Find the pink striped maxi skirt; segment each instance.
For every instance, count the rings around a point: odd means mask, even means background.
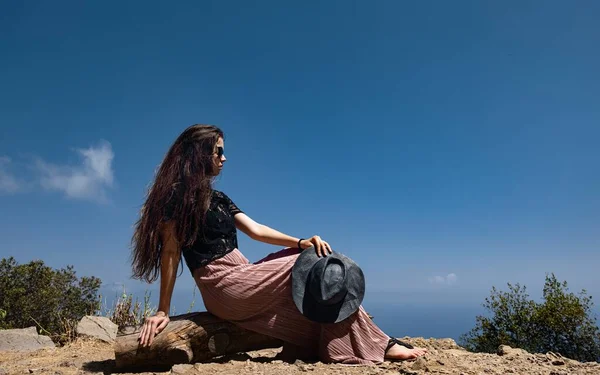
[[[291,271],[300,250],[295,248],[289,248],[272,254],[253,264],[237,249],[199,269],[194,272],[194,277],[201,293],[207,311],[222,319],[227,320],[244,328],[279,339],[316,355],[324,362],[351,364],[373,364],[383,362],[385,349],[390,338],[376,326],[362,307],[355,313],[343,321],[333,324],[322,324],[311,321],[299,312],[292,299]]]

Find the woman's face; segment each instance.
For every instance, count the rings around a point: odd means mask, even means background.
[[[214,175],[217,176],[221,171],[223,167],[225,161],[227,160],[224,154],[224,143],[223,138],[219,137],[214,149],[213,154]]]

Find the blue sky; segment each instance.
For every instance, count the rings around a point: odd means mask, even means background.
[[[389,1],[261,2],[60,2],[5,2],[0,5],[0,214],[1,257],[14,256],[20,263],[39,258],[55,268],[73,264],[79,275],[96,275],[104,281],[103,292],[157,290],[158,284],[146,285],[130,279],[129,243],[138,211],[155,170],[171,143],[184,128],[194,123],[218,124],[225,131],[228,162],[216,185],[256,220],[297,237],[318,234],[360,264],[367,276],[367,304],[458,306],[479,306],[493,285],[502,288],[509,282],[526,284],[533,297],[539,297],[546,272],[553,272],[577,291],[583,288],[599,296],[600,156],[600,27],[597,21],[600,3],[594,1],[566,2]],[[252,262],[279,248],[255,242],[240,234],[240,249]],[[176,285],[174,305],[188,306],[194,285],[186,267]]]

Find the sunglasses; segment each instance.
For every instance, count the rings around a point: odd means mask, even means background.
[[[218,148],[217,146],[217,155],[219,158],[223,156],[224,152],[224,148],[219,146]]]

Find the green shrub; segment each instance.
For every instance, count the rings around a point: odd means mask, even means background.
[[[546,276],[543,292],[543,303],[537,303],[529,298],[524,286],[508,284],[508,292],[499,291],[493,286],[490,297],[486,298],[483,306],[491,313],[489,317],[476,316],[476,327],[461,337],[460,344],[469,350],[477,352],[496,352],[499,345],[507,345],[524,349],[533,353],[557,352],[569,358],[581,361],[598,361],[600,357],[600,332],[592,309],[593,305],[592,298],[583,289],[578,296],[568,291],[567,283],[558,281],[553,273]]]
[[[18,264],[13,257],[0,260],[0,328],[24,328],[34,325],[38,327],[40,333],[49,335],[55,342],[63,343],[73,338],[75,325],[85,315],[95,314],[99,310],[100,304],[98,292],[102,281],[95,277],[77,277],[72,266],[56,270],[46,266],[42,260],[32,261],[26,264]]]

